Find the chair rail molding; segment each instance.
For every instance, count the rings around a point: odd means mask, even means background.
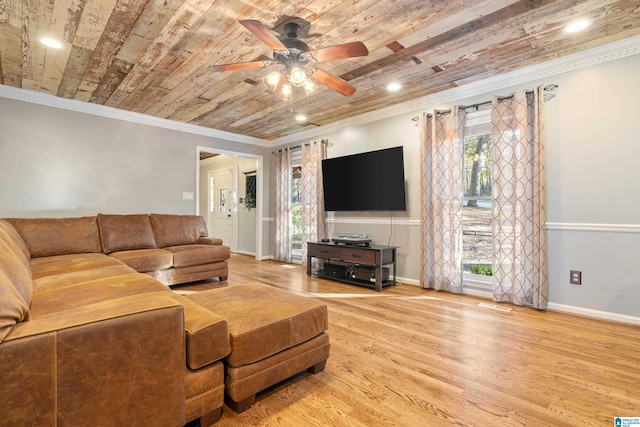
[[[383,225],[388,226],[392,221],[394,225],[407,226],[420,226],[420,219],[400,218],[381,218],[359,217],[328,217],[326,221],[327,223],[338,224],[353,224],[376,225]]]
[[[580,223],[558,222],[546,222],[546,229],[549,231],[572,231],[593,232],[616,233],[640,234],[640,224],[617,224],[595,223]]]

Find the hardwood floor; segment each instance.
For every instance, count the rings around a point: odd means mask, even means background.
[[[303,267],[271,261],[256,262],[252,257],[233,254],[228,285],[250,282],[258,282],[321,300],[328,305],[331,354],[326,369],[318,374],[301,374],[258,395],[256,405],[239,415],[225,406],[222,418],[215,426],[586,426],[613,426],[614,417],[640,417],[640,327],[500,304],[511,311],[499,311],[477,305],[488,300],[427,290],[412,285],[398,285],[377,293],[372,290],[307,276]],[[218,282],[201,282],[180,289],[199,290],[220,286]]]

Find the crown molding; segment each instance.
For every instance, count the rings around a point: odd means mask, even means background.
[[[595,65],[635,55],[640,53],[640,36],[635,36],[626,39],[523,68],[453,88],[356,116],[279,138],[271,141],[273,147],[314,138],[332,132],[411,112],[427,110],[436,107],[453,103],[455,101],[489,93],[494,93],[499,90],[538,80],[546,79],[553,76]]]
[[[230,141],[267,147],[273,145],[262,139],[234,133],[161,118],[82,101],[57,97],[49,94],[4,85],[0,85],[0,97],[38,104],[88,114],[167,129]]]

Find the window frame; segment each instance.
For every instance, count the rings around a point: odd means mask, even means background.
[[[302,249],[294,249],[294,243],[303,242],[301,241],[293,240],[294,233],[293,232],[293,213],[295,207],[302,207],[301,199],[294,202],[295,195],[294,192],[295,183],[294,185],[294,176],[296,169],[300,169],[301,174],[302,158],[302,152],[300,149],[292,150],[291,177],[291,197],[289,201],[290,207],[290,223],[291,237],[290,241],[291,249],[291,259],[292,263],[301,264],[302,262]]]
[[[491,134],[491,112],[490,108],[470,112],[466,114],[464,130],[464,138],[481,135]],[[481,275],[463,271],[463,287],[468,290],[477,290],[483,292],[492,290],[492,276]],[[464,201],[473,199],[480,200],[492,200],[492,197],[463,197]],[[463,263],[464,261],[464,253],[463,255]]]

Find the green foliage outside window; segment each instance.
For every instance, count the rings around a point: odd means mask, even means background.
[[[489,276],[492,276],[492,266],[488,265],[483,265],[477,264],[471,266],[470,272],[474,274]]]

